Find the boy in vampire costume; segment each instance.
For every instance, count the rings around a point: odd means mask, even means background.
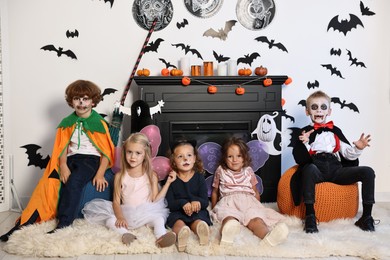
[[[101,93],[100,88],[90,81],[78,80],[69,85],[65,92],[65,99],[69,106],[73,108],[74,112],[62,120],[57,129],[51,158],[27,205],[11,230],[0,237],[0,241],[7,241],[10,235],[22,226],[39,222],[47,221],[58,217],[57,229],[69,226],[77,216],[83,188],[90,180],[98,192],[104,191],[108,184],[104,177],[105,171],[114,164],[114,145],[111,139],[107,123],[93,108],[101,101]]]
[[[363,212],[361,217],[354,224],[364,231],[375,231],[374,221],[371,215],[374,202],[375,174],[372,168],[367,166],[358,166],[358,158],[362,153],[363,149],[369,146],[370,139],[370,135],[361,134],[360,138],[351,145],[338,127],[334,126],[332,121],[326,123],[326,117],[331,115],[331,110],[330,106],[331,100],[329,96],[321,91],[316,91],[309,96],[306,101],[306,115],[310,117],[312,123],[301,129],[297,140],[293,140],[293,155],[296,162],[299,166],[296,173],[292,176],[291,183],[291,189],[295,205],[299,205],[303,196],[306,212],[304,228],[306,233],[314,233],[318,232],[317,224],[314,207],[315,199],[315,184],[326,181],[342,185],[352,184],[358,182],[362,182],[362,196]]]

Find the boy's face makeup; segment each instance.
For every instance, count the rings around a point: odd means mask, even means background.
[[[183,144],[185,145],[180,145],[175,148],[174,151],[174,161],[178,170],[179,173],[182,173],[192,171],[193,168],[196,160],[196,157],[194,153],[194,148],[189,144]]]
[[[306,115],[310,116],[312,122],[315,123],[319,123],[321,124],[326,123],[326,118],[331,115],[331,110],[330,105],[327,99],[322,97],[318,98],[313,98],[310,102],[310,103],[306,109]]]
[[[91,113],[93,105],[92,99],[87,96],[79,97],[75,96],[74,98],[73,96],[72,103],[73,107],[75,110],[76,114],[80,117],[87,118]]]
[[[244,163],[244,159],[238,146],[236,145],[231,145],[227,150],[226,164],[230,170],[235,171],[240,171],[243,167]]]

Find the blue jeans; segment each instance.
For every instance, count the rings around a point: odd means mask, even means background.
[[[365,166],[343,167],[336,157],[331,154],[320,154],[313,156],[313,162],[304,166],[302,170],[302,183],[304,203],[309,204],[313,204],[315,201],[315,183],[330,182],[341,185],[349,185],[358,182],[362,182],[362,200],[363,204],[374,204],[375,202],[374,196],[375,188],[375,171],[370,167]]]
[[[67,164],[71,172],[68,180],[66,184],[61,183],[60,198],[59,200],[57,217],[59,221],[57,228],[62,228],[71,225],[76,218],[77,218],[79,206],[83,189],[86,184],[93,179],[99,167],[100,163],[100,157],[92,155],[87,155],[78,154],[67,157]]]

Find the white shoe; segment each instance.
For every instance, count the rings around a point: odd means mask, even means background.
[[[276,224],[276,226],[265,236],[261,242],[262,243],[263,243],[270,246],[275,246],[280,244],[284,242],[287,238],[289,232],[288,228],[286,224],[281,222],[281,223]]]
[[[177,247],[179,252],[183,252],[186,248],[189,236],[190,236],[190,228],[187,226],[183,226],[179,232],[177,238]]]
[[[206,222],[202,221],[201,221],[197,224],[196,229],[196,231],[199,238],[199,241],[200,245],[207,245],[209,241],[209,227]]]
[[[229,220],[223,225],[221,239],[220,244],[223,245],[228,245],[232,244],[236,235],[240,233],[240,229],[241,227],[240,223],[236,220],[234,219],[230,219],[232,220]]]

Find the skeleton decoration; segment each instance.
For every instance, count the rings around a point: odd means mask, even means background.
[[[169,24],[172,19],[173,15],[173,6],[170,0],[135,0],[133,4],[133,8],[132,9],[133,13],[133,17],[139,26],[144,29],[149,30],[151,27],[154,20],[157,19],[157,22],[154,30],[158,31],[165,28]]]
[[[236,14],[239,21],[244,27],[250,30],[258,30],[262,29],[266,27],[270,24],[274,17],[275,13],[275,5],[273,0],[238,0],[236,7]]]
[[[278,116],[279,112],[274,112],[272,116],[268,114],[263,115],[259,120],[256,128],[251,134],[252,137],[255,133],[257,136],[258,140],[259,140],[265,143],[268,147],[268,153],[271,155],[277,155],[281,154],[281,150],[277,150],[274,145],[274,141],[277,134],[277,133],[281,134],[281,132],[277,129],[276,124],[274,118]]]

